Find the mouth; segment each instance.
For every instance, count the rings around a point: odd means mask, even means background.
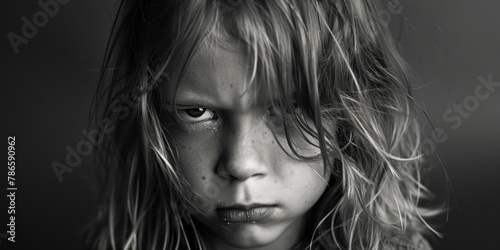
[[[218,207],[216,210],[217,215],[221,221],[228,224],[233,223],[256,223],[268,221],[274,217],[279,213],[280,209],[276,204],[257,204],[243,205],[237,204],[237,205]]]

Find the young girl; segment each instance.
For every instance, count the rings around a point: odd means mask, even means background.
[[[87,240],[89,249],[395,249],[431,249],[421,235],[433,230],[424,219],[435,214],[437,210],[421,208],[419,202],[428,192],[420,182],[420,169],[422,165],[421,132],[415,119],[415,106],[410,96],[408,70],[398,54],[384,25],[377,21],[375,3],[364,0],[252,0],[130,0],[121,2],[109,45],[96,104],[102,108],[96,119],[106,121],[106,133],[98,148],[102,181],[102,205]]]

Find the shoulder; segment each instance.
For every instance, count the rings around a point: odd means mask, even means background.
[[[432,248],[426,239],[420,234],[414,234],[410,236],[412,237],[394,237],[389,240],[390,244],[390,250],[432,250]]]

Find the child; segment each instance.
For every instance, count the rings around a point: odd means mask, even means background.
[[[97,120],[106,119],[109,133],[100,145],[98,154],[102,180],[102,206],[87,240],[89,249],[425,249],[431,248],[421,235],[433,229],[424,220],[438,211],[419,207],[419,201],[429,192],[420,184],[420,169],[422,165],[421,135],[409,90],[410,82],[407,69],[383,25],[376,21],[375,5],[372,1],[310,0],[210,0],[130,0],[121,2],[109,44],[96,105],[103,108]]]

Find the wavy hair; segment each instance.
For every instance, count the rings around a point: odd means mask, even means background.
[[[331,175],[329,186],[310,212],[311,217],[306,237],[299,242],[296,249],[386,249],[395,246],[393,239],[407,238],[412,235],[434,230],[426,223],[426,218],[435,215],[439,210],[421,208],[419,200],[431,194],[420,182],[420,171],[424,162],[421,131],[416,116],[418,109],[411,96],[410,70],[401,58],[386,28],[376,19],[376,3],[365,0],[253,0],[127,0],[119,5],[102,70],[98,92],[94,101],[96,121],[107,120],[113,129],[109,134],[103,136],[97,155],[101,188],[101,206],[86,239],[88,249],[203,249],[204,241],[189,213],[195,206],[189,196],[189,186],[179,173],[175,145],[170,144],[162,118],[166,83],[177,85],[197,48],[204,42],[222,43],[226,40],[236,41],[249,57],[252,73],[249,80],[259,93],[280,94],[273,104],[285,112],[291,111],[296,115],[284,126],[296,125],[304,138],[315,137],[310,143],[318,147],[327,173]],[[292,135],[285,133],[294,157],[310,161],[295,150]],[[173,66],[180,66],[180,73],[173,75],[167,70]]]

